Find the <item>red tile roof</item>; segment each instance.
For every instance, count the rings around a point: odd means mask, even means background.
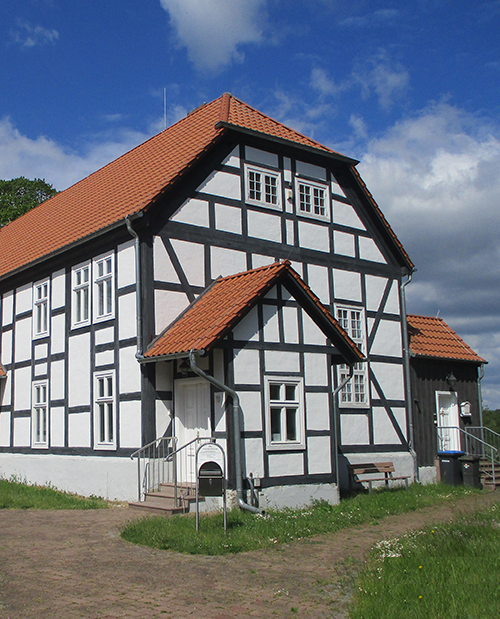
[[[210,103],[202,105],[177,123],[59,194],[48,200],[0,230],[0,278],[66,249],[108,229],[122,224],[126,216],[136,214],[152,205],[226,133],[231,130],[258,132],[327,154],[340,154],[285,126],[227,93]],[[391,235],[397,240],[389,225],[384,221]]]
[[[441,358],[480,363],[487,363],[484,359],[479,356],[440,318],[415,315],[408,315],[407,317],[409,338],[410,342],[410,351],[413,356],[424,357]]]
[[[216,280],[180,316],[177,320],[168,327],[151,345],[144,356],[153,360],[158,357],[186,353],[193,349],[209,351],[229,332],[270,288],[280,280],[291,293],[299,291],[299,296],[305,295],[308,301],[314,303],[314,311],[327,326],[328,331],[325,335],[331,339],[334,345],[342,347],[344,354],[348,356],[348,362],[352,363],[362,360],[363,356],[355,345],[338,323],[290,265],[289,260],[262,267]]]
[[[0,365],[0,379],[3,378],[7,377],[6,376],[5,370],[3,368],[1,364]]]

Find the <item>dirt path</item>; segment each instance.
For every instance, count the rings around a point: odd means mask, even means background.
[[[0,510],[0,619],[86,618],[91,619],[186,617],[196,616],[201,619],[221,619],[259,617],[345,618],[353,580],[368,551],[377,540],[397,536],[410,529],[434,522],[449,520],[460,513],[499,501],[500,495],[496,492],[399,516],[388,517],[381,522],[266,550],[225,557],[188,556],[131,545],[119,537],[119,527],[134,516],[125,508],[90,511],[66,511]]]

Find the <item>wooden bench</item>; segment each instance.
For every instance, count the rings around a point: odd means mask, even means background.
[[[383,481],[386,487],[389,487],[389,481],[404,480],[408,490],[408,481],[411,476],[394,476],[395,469],[393,462],[379,462],[375,463],[366,463],[348,464],[349,478],[349,489],[351,492],[354,482],[361,483],[365,482],[369,484],[369,492],[372,493],[372,486],[373,482]]]

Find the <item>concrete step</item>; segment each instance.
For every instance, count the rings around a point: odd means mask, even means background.
[[[146,516],[153,516],[157,515],[168,516],[185,513],[187,511],[182,507],[175,508],[173,507],[167,507],[164,505],[157,505],[152,503],[140,502],[133,502],[128,504],[130,509],[134,511],[142,514]]]

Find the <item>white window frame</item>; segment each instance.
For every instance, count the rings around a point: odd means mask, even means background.
[[[323,221],[330,221],[330,201],[331,203],[329,186],[325,183],[316,182],[300,177],[295,177],[295,195],[296,215]],[[311,210],[303,209],[301,207],[301,193],[302,195],[301,185],[309,189],[311,198],[309,206]],[[320,206],[315,205],[315,192],[319,191],[324,192],[323,198],[324,204]],[[324,213],[318,212],[319,209],[324,209]]]
[[[113,318],[115,313],[115,260],[114,253],[107,253],[93,259],[92,264],[92,299],[93,321],[95,323],[105,321]],[[101,300],[104,305],[101,306]]]
[[[269,375],[264,378],[265,399],[266,413],[266,442],[268,450],[278,450],[305,449],[305,423],[304,400],[304,383],[302,377],[292,376],[285,376]],[[287,405],[289,409],[295,409],[295,439],[287,439]],[[277,417],[273,417],[273,409],[281,409],[281,414],[279,414],[280,438],[276,439],[273,435],[273,426]],[[271,386],[279,385],[280,399],[271,398]],[[295,387],[294,399],[287,399],[286,386],[291,386]]]
[[[40,380],[32,383],[32,399],[31,422],[31,439],[32,448],[48,448],[49,442],[49,386],[47,380]]]
[[[342,388],[339,394],[339,406],[345,408],[368,408],[370,405],[370,399],[367,362],[355,363],[352,379]],[[366,324],[364,308],[358,306],[336,305],[336,318],[340,325],[357,345],[360,350],[365,354],[366,348]],[[349,367],[345,364],[338,365],[338,378],[339,384],[349,376]]]
[[[73,267],[71,275],[72,289],[72,327],[77,328],[91,324],[92,306],[92,266],[90,260]],[[85,281],[85,272],[88,278]],[[81,277],[82,273],[84,277]]]
[[[94,449],[99,450],[116,449],[117,414],[116,405],[116,387],[115,374],[114,370],[95,372],[94,377]]]
[[[282,210],[282,204],[281,173],[276,170],[272,170],[248,164],[245,164],[245,188],[246,202],[249,204],[280,211]],[[251,196],[256,190],[253,184],[252,175],[260,175],[260,187],[257,195]],[[275,194],[276,202],[272,201],[273,192],[266,191],[266,188],[271,187],[266,178],[270,179],[274,179]]]
[[[33,337],[35,339],[49,336],[50,331],[50,278],[49,278],[33,283],[32,325]]]

